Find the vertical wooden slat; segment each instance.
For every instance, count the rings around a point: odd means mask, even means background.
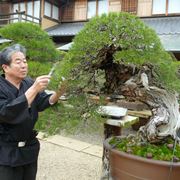
[[[168,12],[169,0],[166,0],[166,17],[168,14]]]
[[[34,16],[34,0],[32,2],[32,16]]]
[[[98,15],[98,0],[96,0],[96,15]]]

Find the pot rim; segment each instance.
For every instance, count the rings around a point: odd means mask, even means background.
[[[173,165],[173,167],[180,166],[180,162],[165,161],[159,160],[150,159],[135,155],[126,153],[127,152],[120,151],[116,149],[112,149],[114,148],[109,144],[109,141],[114,137],[110,137],[110,138],[105,139],[103,145],[104,143],[104,148],[108,150],[110,151],[108,152],[113,152],[128,159],[132,159],[137,161],[144,162],[151,164],[155,164],[159,165],[159,164],[163,166],[169,166]],[[113,136],[116,137],[120,137],[122,138],[127,136]]]

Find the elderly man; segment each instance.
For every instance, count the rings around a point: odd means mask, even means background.
[[[50,77],[49,75],[44,75],[37,77],[35,81],[27,77],[28,70],[28,66],[26,58],[26,50],[22,45],[16,44],[2,50],[0,56],[0,64],[4,73],[0,77],[0,179],[5,180],[36,180],[37,162],[40,145],[36,137],[37,133],[34,129],[35,124],[38,118],[38,112],[42,111],[58,101],[60,95],[64,92],[60,90],[52,94],[47,94],[43,91],[47,88]]]

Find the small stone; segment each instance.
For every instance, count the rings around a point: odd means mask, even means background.
[[[152,153],[147,153],[146,156],[148,159],[152,159],[153,156]]]
[[[169,149],[173,149],[174,145],[172,144],[167,144],[167,146]]]
[[[129,154],[132,154],[132,149],[129,148],[125,151]]]
[[[179,162],[180,160],[178,157],[174,156],[173,158],[173,162]]]

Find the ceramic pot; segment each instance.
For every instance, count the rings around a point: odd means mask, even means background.
[[[155,160],[145,158],[122,152],[112,148],[108,142],[112,139],[110,138],[109,138],[104,141],[104,148],[108,150],[109,154],[108,153],[109,158],[110,178],[111,176],[113,180],[179,180],[180,178],[180,162],[171,162]]]

